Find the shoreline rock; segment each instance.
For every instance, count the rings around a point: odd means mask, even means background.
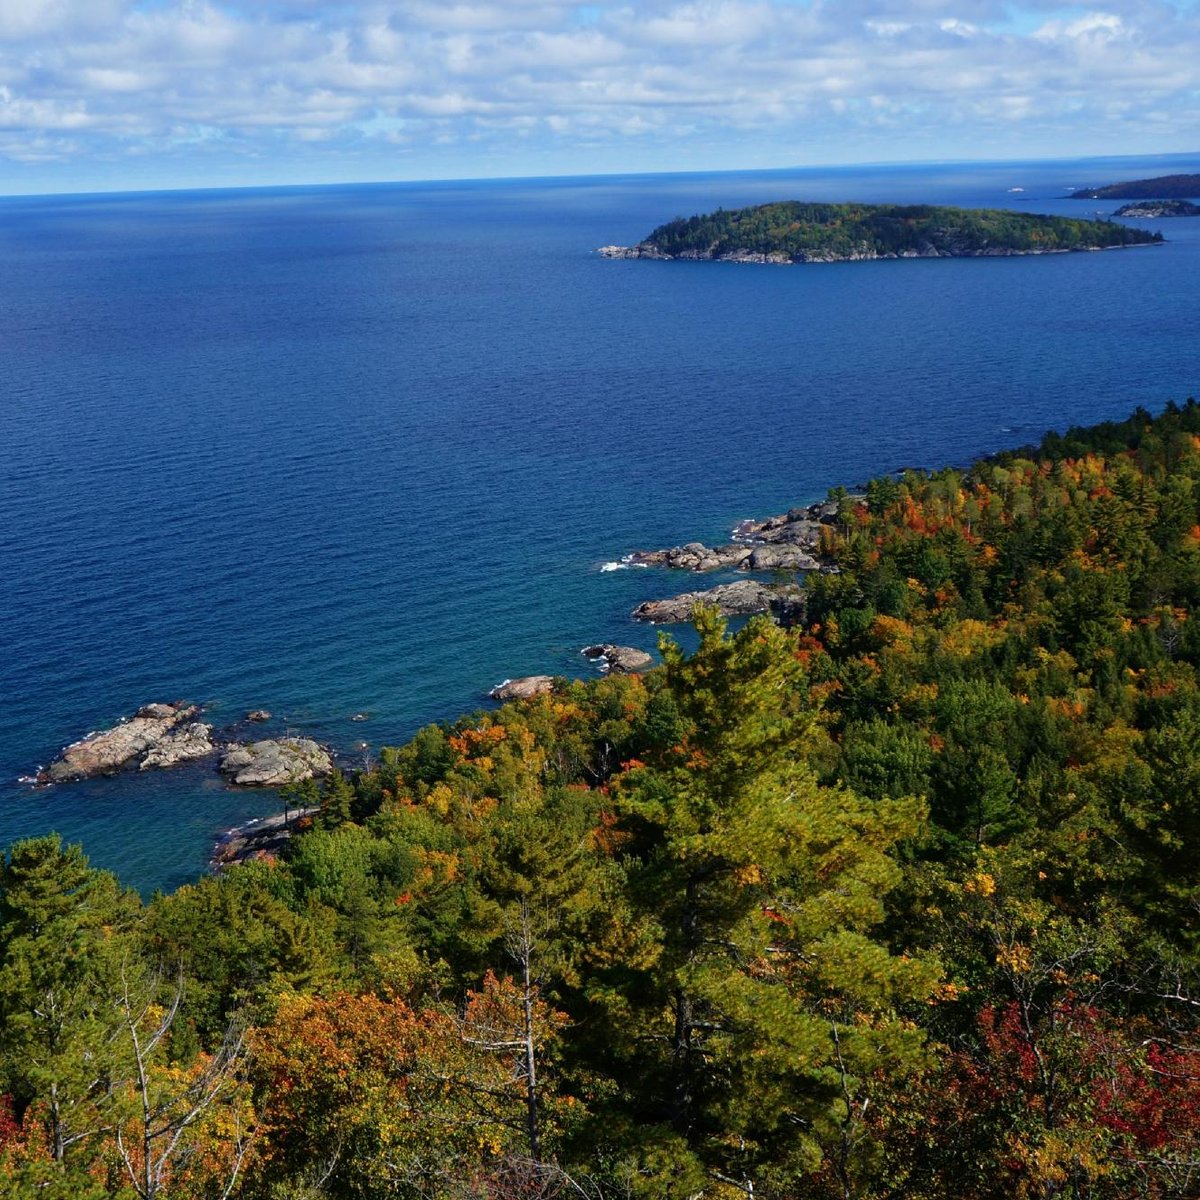
[[[244,745],[235,743],[228,747],[220,763],[219,770],[237,786],[278,787],[329,774],[333,767],[331,756],[312,739],[292,736],[276,739],[266,739]]]
[[[783,265],[825,264],[847,262],[940,258],[991,258],[1036,256],[1085,252],[1104,249],[1126,249],[1158,242],[1122,243],[1106,246],[1055,247],[1022,249],[1006,247],[987,247],[979,249],[939,250],[931,244],[926,244],[917,249],[907,249],[896,252],[881,252],[865,248],[847,253],[821,252],[801,252],[792,256],[778,251],[762,252],[740,247],[718,253],[712,250],[685,250],[677,254],[666,253],[652,243],[645,242],[630,246],[609,245],[596,248],[595,253],[609,259],[647,259],[661,261],[708,261],[738,264]]]
[[[586,658],[594,661],[599,659],[603,660],[603,671],[616,674],[633,674],[648,669],[653,663],[653,657],[649,653],[633,647],[610,644],[598,644],[584,647],[581,652]]]
[[[772,613],[784,623],[791,623],[802,618],[805,603],[803,589],[796,585],[771,586],[752,580],[740,580],[703,591],[683,593],[666,599],[646,601],[638,605],[631,614],[633,619],[657,624],[686,622],[691,619],[694,608],[699,604],[715,606],[719,614],[726,617]]]
[[[142,706],[134,715],[105,730],[93,733],[65,747],[57,759],[36,775],[38,784],[56,783],[114,774],[130,765],[141,756],[148,757],[164,743],[177,724],[200,711],[197,706],[180,701],[172,704],[153,703]],[[148,764],[154,766],[172,764],[158,761]],[[187,741],[191,745],[198,740],[193,734]],[[184,743],[181,739],[176,748],[182,750]],[[163,758],[169,758],[170,754],[164,750]]]
[[[547,675],[532,675],[505,680],[489,690],[488,695],[491,699],[503,702],[528,699],[533,696],[550,692],[553,687],[554,677]]]
[[[303,832],[312,826],[312,819],[320,808],[312,807],[251,820],[230,828],[217,839],[209,858],[209,867],[218,871],[235,864],[278,854],[295,833]]]
[[[748,519],[738,522],[732,532],[735,542],[713,547],[697,541],[665,549],[634,552],[622,560],[632,566],[658,566],[701,573],[721,569],[736,569],[742,571],[829,571],[837,569],[821,551],[823,527],[837,525],[839,505],[831,500],[791,509],[784,513],[760,520]],[[855,504],[865,499],[862,494],[848,494],[847,500]]]
[[[716,547],[709,547],[699,542],[691,542],[681,546],[652,551],[636,551],[627,558],[631,566],[665,566],[669,568],[702,572],[724,568],[738,568],[752,555],[752,548],[744,544],[734,543]]]

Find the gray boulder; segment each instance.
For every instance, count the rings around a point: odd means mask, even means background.
[[[221,760],[219,770],[238,786],[278,787],[330,773],[333,765],[329,754],[310,738],[286,737],[277,739],[267,739],[244,745],[236,744],[230,747]]]
[[[775,543],[755,547],[742,566],[746,569],[757,571],[811,571],[819,569],[820,564],[813,556],[800,546],[789,543]]]
[[[653,664],[653,657],[648,653],[637,648],[610,644],[599,644],[583,648],[582,654],[591,660],[602,659],[604,663],[604,669],[612,673],[627,674],[636,673],[646,669]]]

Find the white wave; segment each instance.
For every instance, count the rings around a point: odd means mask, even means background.
[[[608,572],[626,569],[631,565],[629,563],[618,561],[609,561],[601,564],[599,568],[600,572]]]

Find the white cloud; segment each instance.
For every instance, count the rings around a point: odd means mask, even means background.
[[[903,156],[905,141],[976,124],[979,138],[956,134],[964,146],[1011,136],[1035,118],[1049,136],[1058,128],[1067,147],[1076,129],[1153,127],[1168,141],[1145,149],[1193,149],[1200,82],[1200,13],[1159,0],[1107,0],[1105,7],[1038,0],[1015,6],[1000,0],[682,0],[602,0],[584,6],[564,0],[409,0],[0,0],[0,157],[12,162],[99,161],[114,154],[250,154],[277,159],[289,152],[354,154],[369,145],[468,145],[503,156],[507,142],[542,145],[546,153],[585,130],[594,143],[650,142],[702,149],[716,137],[733,144],[751,130],[757,144],[783,148],[819,139],[836,148],[890,129],[891,158]]]
[[[37,38],[66,31],[73,34],[111,26],[132,6],[130,0],[4,0],[0,5],[0,42]]]
[[[1046,23],[1035,32],[1034,36],[1043,40],[1093,38],[1106,41],[1123,35],[1127,32],[1121,17],[1110,13],[1090,12],[1072,20],[1054,20]]]

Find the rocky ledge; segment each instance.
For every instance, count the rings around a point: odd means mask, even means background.
[[[796,585],[770,586],[751,580],[740,580],[703,591],[687,592],[667,599],[647,601],[637,606],[631,614],[634,620],[656,623],[679,623],[689,621],[697,605],[714,606],[721,616],[741,616],[770,612],[787,625],[802,618],[804,610],[804,592]]]
[[[663,260],[669,260],[673,257],[663,252],[651,243],[643,243],[633,246],[625,246],[609,245],[597,248],[596,253],[605,258],[618,259],[638,259],[643,258]]]
[[[634,553],[629,560],[631,564],[642,566],[662,565],[669,568],[702,572],[733,568],[746,571],[769,571],[776,570],[807,571],[818,570],[821,566],[819,559],[801,544],[767,544],[756,546],[734,543],[710,548],[701,543],[694,542],[664,550]]]
[[[327,775],[332,769],[333,764],[329,754],[313,740],[299,737],[286,737],[277,739],[266,739],[243,745],[236,743],[229,747],[221,760],[219,770],[238,786],[280,787],[314,777]]]
[[[278,855],[294,833],[304,832],[312,826],[314,816],[319,812],[319,808],[312,807],[250,821],[230,829],[219,838],[210,857],[210,866],[217,870],[249,860],[272,858]]]
[[[489,690],[488,695],[491,699],[503,702],[527,699],[536,695],[551,692],[554,682],[554,677],[547,675],[532,675],[505,680]]]
[[[145,754],[139,765],[139,769],[167,768],[214,754],[218,748],[213,739],[213,726],[200,722],[194,722],[172,730]]]
[[[602,660],[602,669],[609,673],[620,674],[633,674],[649,668],[653,662],[652,655],[637,648],[610,644],[598,644],[584,647],[581,652],[589,660]]]
[[[110,728],[91,734],[65,748],[57,760],[37,775],[38,783],[55,783],[115,773],[137,761],[142,768],[165,766],[212,752],[215,748],[210,740],[211,726],[195,723],[178,732],[176,728],[181,722],[199,712],[196,706],[182,702],[152,703],[139,708],[133,717],[122,721]]]
[[[735,542],[713,547],[697,542],[661,550],[636,551],[622,560],[632,566],[664,566],[668,568],[704,572],[721,569],[735,569],[749,571],[807,571],[831,569],[821,551],[822,529],[838,522],[838,504],[830,501],[792,509],[785,513],[760,520],[743,520],[732,530]],[[865,498],[859,495],[849,495],[848,500],[857,502]]]

